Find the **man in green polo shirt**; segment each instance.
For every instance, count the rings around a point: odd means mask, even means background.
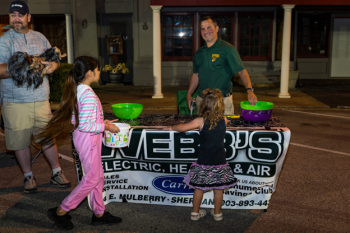
[[[257,101],[257,98],[252,87],[249,75],[244,66],[237,51],[234,46],[218,37],[218,32],[219,28],[215,19],[210,16],[206,16],[201,21],[201,35],[206,43],[202,48],[198,49],[193,58],[193,71],[187,95],[187,103],[190,110],[191,102],[195,100],[197,107],[197,113],[199,113],[200,102],[202,101],[201,94],[206,88],[216,89],[216,88],[221,90],[224,96],[225,110],[224,115],[233,115],[234,113],[232,94],[232,84],[231,80],[234,73],[238,73],[247,91],[248,99],[251,105],[255,105]],[[193,92],[195,91],[198,86],[198,97],[194,100],[192,97]]]

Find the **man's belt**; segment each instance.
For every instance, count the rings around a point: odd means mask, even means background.
[[[228,93],[223,96],[225,97],[229,97],[233,94],[232,93]]]

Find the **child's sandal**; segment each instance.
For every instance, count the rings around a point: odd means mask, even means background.
[[[214,218],[215,221],[221,221],[223,219],[223,215],[221,211],[220,214],[214,214],[214,209],[211,209],[211,214]]]
[[[200,218],[205,216],[206,215],[206,211],[205,210],[201,210],[200,208],[199,213],[193,212],[191,212],[191,220],[196,221],[200,219]]]

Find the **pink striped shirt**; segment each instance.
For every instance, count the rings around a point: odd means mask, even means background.
[[[78,127],[79,131],[98,134],[104,131],[105,124],[96,123],[97,117],[103,115],[102,109],[100,112],[97,112],[98,101],[99,101],[97,96],[89,85],[80,84],[77,88],[77,99],[80,104],[79,115],[79,123]],[[75,124],[75,117],[73,112],[71,124]]]

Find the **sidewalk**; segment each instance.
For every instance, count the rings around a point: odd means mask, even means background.
[[[153,91],[153,87],[147,87],[127,85],[102,85],[100,86],[93,86],[94,90],[100,99],[103,106],[104,111],[111,111],[111,105],[117,103],[138,103],[143,104],[145,113],[152,113],[152,111],[158,111],[160,110],[175,114],[177,113],[177,99],[176,95],[178,90],[187,90],[188,86],[162,86],[162,92],[164,97],[161,99],[152,99]],[[297,89],[288,90],[292,98],[286,99],[278,98],[279,88],[254,88],[259,101],[266,101],[274,103],[274,108],[283,109],[319,109],[319,110],[331,108],[327,105],[304,93]],[[238,108],[241,101],[246,101],[247,97],[245,89],[242,87],[234,86],[233,91],[233,99],[235,107]],[[57,109],[58,104],[52,104],[52,109]]]

